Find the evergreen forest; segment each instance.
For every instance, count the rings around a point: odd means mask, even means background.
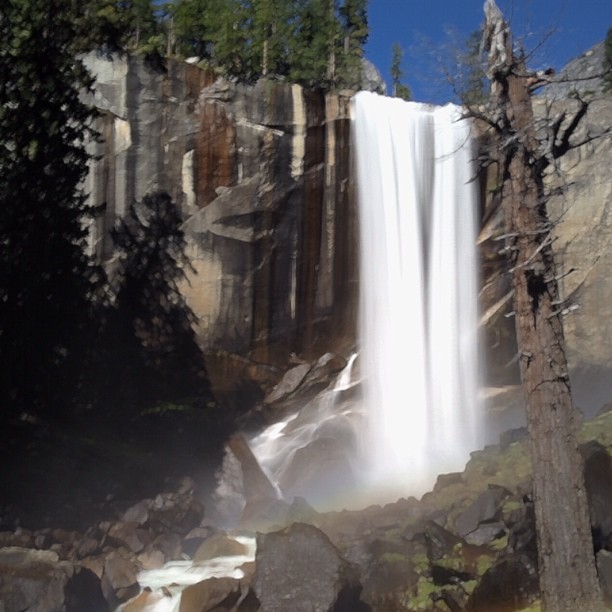
[[[264,76],[282,78],[307,86],[330,87],[353,87],[359,84],[363,49],[368,35],[367,0],[174,0],[162,4],[149,0],[87,0],[78,17],[82,25],[82,44],[85,48],[94,46],[107,51],[123,50],[140,52],[153,57],[197,58],[201,63],[226,76],[249,82]]]

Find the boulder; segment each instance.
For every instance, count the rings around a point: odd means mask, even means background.
[[[102,588],[104,595],[110,606],[116,607],[121,603],[137,595],[140,589],[137,580],[137,575],[140,569],[136,559],[130,556],[122,554],[117,551],[112,551],[106,556],[104,564],[104,572],[102,578]]]
[[[612,535],[612,515],[610,511],[610,501],[612,497],[612,461],[605,447],[595,439],[580,446],[580,451],[584,461],[584,474],[590,514],[591,525],[595,540],[596,549],[607,547]]]
[[[207,612],[211,610],[228,610],[233,609],[240,599],[242,595],[240,580],[224,577],[222,578],[211,578],[187,587],[182,591],[179,612]]]
[[[267,396],[264,400],[264,404],[271,404],[284,398],[295,391],[311,369],[311,365],[307,363],[295,366],[287,371],[281,380]]]
[[[215,534],[202,543],[196,552],[193,558],[195,562],[207,561],[216,557],[235,556],[246,555],[248,552],[248,547],[234,539],[222,534]]]
[[[355,612],[363,607],[359,599],[361,588],[358,577],[358,569],[341,557],[338,551],[325,534],[313,526],[301,523],[295,523],[286,529],[266,534],[258,534],[257,541],[256,568],[253,589],[265,612],[285,612],[290,609],[294,612],[318,612],[337,611]]]
[[[183,553],[192,558],[202,543],[215,534],[216,530],[211,526],[201,526],[193,529],[183,538],[181,548]]]
[[[517,555],[498,562],[486,572],[470,596],[466,608],[467,612],[510,612],[529,607],[539,596],[539,592],[537,568],[530,557],[526,555]]]
[[[122,546],[135,553],[140,553],[153,538],[152,534],[146,530],[139,527],[137,522],[117,522],[112,525],[108,532],[109,540],[116,546]]]
[[[612,552],[605,550],[600,550],[597,554],[596,558],[598,575],[604,601],[604,602],[608,607],[612,606]]]
[[[93,612],[106,612],[108,608],[101,591],[99,579],[89,570],[67,561],[60,561],[57,555],[50,551],[39,551],[13,547],[0,549],[0,609],[5,612],[81,612],[85,610]]]
[[[466,537],[470,533],[475,531],[481,524],[493,522],[498,517],[502,501],[511,494],[508,490],[502,487],[490,485],[470,506],[455,519],[455,529],[462,537]]]

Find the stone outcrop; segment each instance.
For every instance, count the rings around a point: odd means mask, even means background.
[[[4,612],[19,612],[26,610],[33,612],[81,612],[86,609],[95,612],[105,612],[108,608],[100,586],[100,581],[91,570],[61,559],[56,552],[49,550],[35,550],[16,547],[0,548],[0,608]]]
[[[360,610],[359,595],[361,588],[358,580],[358,569],[342,558],[327,536],[312,525],[295,523],[286,530],[258,535],[257,543],[256,570],[253,586],[254,591],[264,610],[271,612],[284,612],[289,607],[297,612],[344,612]]]
[[[256,362],[286,364],[290,353],[319,355],[327,348],[353,339],[355,300],[355,233],[349,147],[350,126],[347,96],[308,90],[273,80],[262,80],[251,86],[229,82],[195,66],[169,59],[161,71],[148,66],[141,58],[87,56],[87,65],[97,77],[94,100],[101,113],[98,126],[103,139],[91,151],[100,157],[93,163],[86,187],[93,204],[106,206],[92,235],[91,246],[112,271],[113,246],[108,232],[118,216],[123,215],[131,202],[158,188],[168,192],[181,210],[193,270],[182,288],[198,319],[197,331],[200,344],[207,352],[231,352],[250,357]],[[228,367],[242,371],[243,364],[232,362]]]

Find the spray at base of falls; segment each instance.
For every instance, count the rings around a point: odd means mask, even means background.
[[[430,489],[439,473],[462,470],[472,451],[483,446],[483,408],[479,399],[480,377],[478,329],[477,203],[470,122],[461,118],[461,109],[455,106],[436,107],[360,92],[352,100],[353,128],[359,201],[361,289],[359,343],[360,396],[342,400],[344,390],[356,384],[353,375],[354,356],[337,383],[284,421],[271,426],[249,442],[253,452],[264,471],[288,501],[300,494],[318,509],[351,507],[421,494]],[[326,453],[325,461],[319,462],[319,454]]]

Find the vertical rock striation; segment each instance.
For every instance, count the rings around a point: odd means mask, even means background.
[[[354,341],[356,273],[353,254],[356,242],[350,175],[348,98],[264,79],[251,86],[228,82],[210,72],[183,62],[168,61],[162,69],[149,66],[140,58],[88,56],[87,64],[98,79],[93,100],[101,112],[98,127],[103,139],[91,147],[95,156],[86,187],[93,205],[104,205],[104,211],[92,232],[91,247],[112,270],[113,247],[108,233],[117,217],[123,215],[130,202],[157,188],[168,192],[180,208],[188,244],[188,253],[194,269],[183,289],[198,319],[198,338],[206,352],[235,352],[266,363],[284,362],[292,351],[305,357]]]

